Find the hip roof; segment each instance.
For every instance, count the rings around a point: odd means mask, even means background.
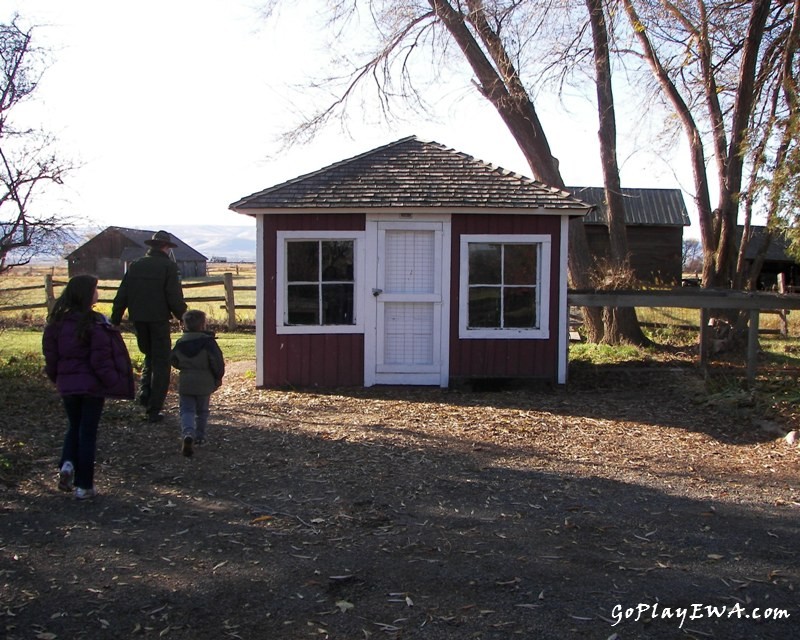
[[[536,209],[561,210],[568,215],[584,215],[591,206],[568,193],[524,176],[484,162],[435,142],[423,141],[413,135],[244,197],[230,205],[230,209],[242,213],[262,213],[274,210],[312,209],[319,210],[348,208],[371,209],[399,208],[504,210],[513,209],[527,210]]]

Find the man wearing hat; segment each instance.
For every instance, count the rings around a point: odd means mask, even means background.
[[[170,249],[177,246],[168,232],[159,229],[146,243],[150,248],[145,255],[130,264],[121,282],[113,303],[111,318],[111,324],[119,325],[126,309],[133,324],[139,350],[144,354],[144,361],[137,401],[145,407],[148,422],[160,422],[164,417],[161,412],[169,387],[171,369],[169,360],[171,349],[170,320],[172,316],[179,320],[187,308],[183,294],[177,265],[169,255]]]

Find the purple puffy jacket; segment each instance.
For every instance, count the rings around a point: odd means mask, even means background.
[[[55,384],[60,395],[85,395],[114,398],[130,399],[134,398],[134,382],[130,357],[119,330],[109,324],[101,314],[96,314],[98,319],[89,327],[89,344],[80,343],[77,334],[78,323],[81,317],[79,313],[69,313],[61,320],[45,326],[42,345],[45,361],[45,371],[49,379]]]

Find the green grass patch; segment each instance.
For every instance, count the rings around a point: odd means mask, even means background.
[[[615,346],[589,343],[571,344],[569,351],[569,358],[571,362],[576,362],[599,365],[618,364],[633,362],[640,362],[645,358],[645,353],[644,349],[630,345]]]
[[[42,328],[7,328],[0,330],[0,361],[7,361],[13,359],[20,361],[24,361],[32,357],[38,359],[40,367],[42,362],[41,353]],[[226,360],[231,361],[255,360],[255,332],[221,332],[216,335]],[[136,344],[136,338],[134,334],[124,330],[122,334],[125,341],[135,368],[141,369],[142,357]],[[173,344],[182,333],[172,333]]]

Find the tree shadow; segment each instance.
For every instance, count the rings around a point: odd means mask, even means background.
[[[98,476],[107,489],[93,502],[78,503],[52,490],[44,460],[23,490],[8,492],[0,524],[0,573],[5,576],[2,623],[9,640],[43,636],[111,638],[137,636],[197,639],[240,638],[535,638],[646,638],[656,640],[683,637],[775,639],[792,637],[800,611],[796,596],[800,580],[796,551],[800,538],[796,508],[761,504],[738,504],[713,496],[692,499],[637,482],[593,475],[553,473],[537,467],[536,460],[509,462],[506,448],[476,451],[457,440],[422,440],[368,423],[336,437],[314,423],[243,419],[237,411],[223,406],[214,415],[209,443],[190,460],[178,455],[176,423],[151,428],[115,420],[101,434]],[[789,619],[755,620],[754,608],[790,613]],[[692,605],[726,607],[720,618]],[[487,401],[465,396],[471,407]]]

